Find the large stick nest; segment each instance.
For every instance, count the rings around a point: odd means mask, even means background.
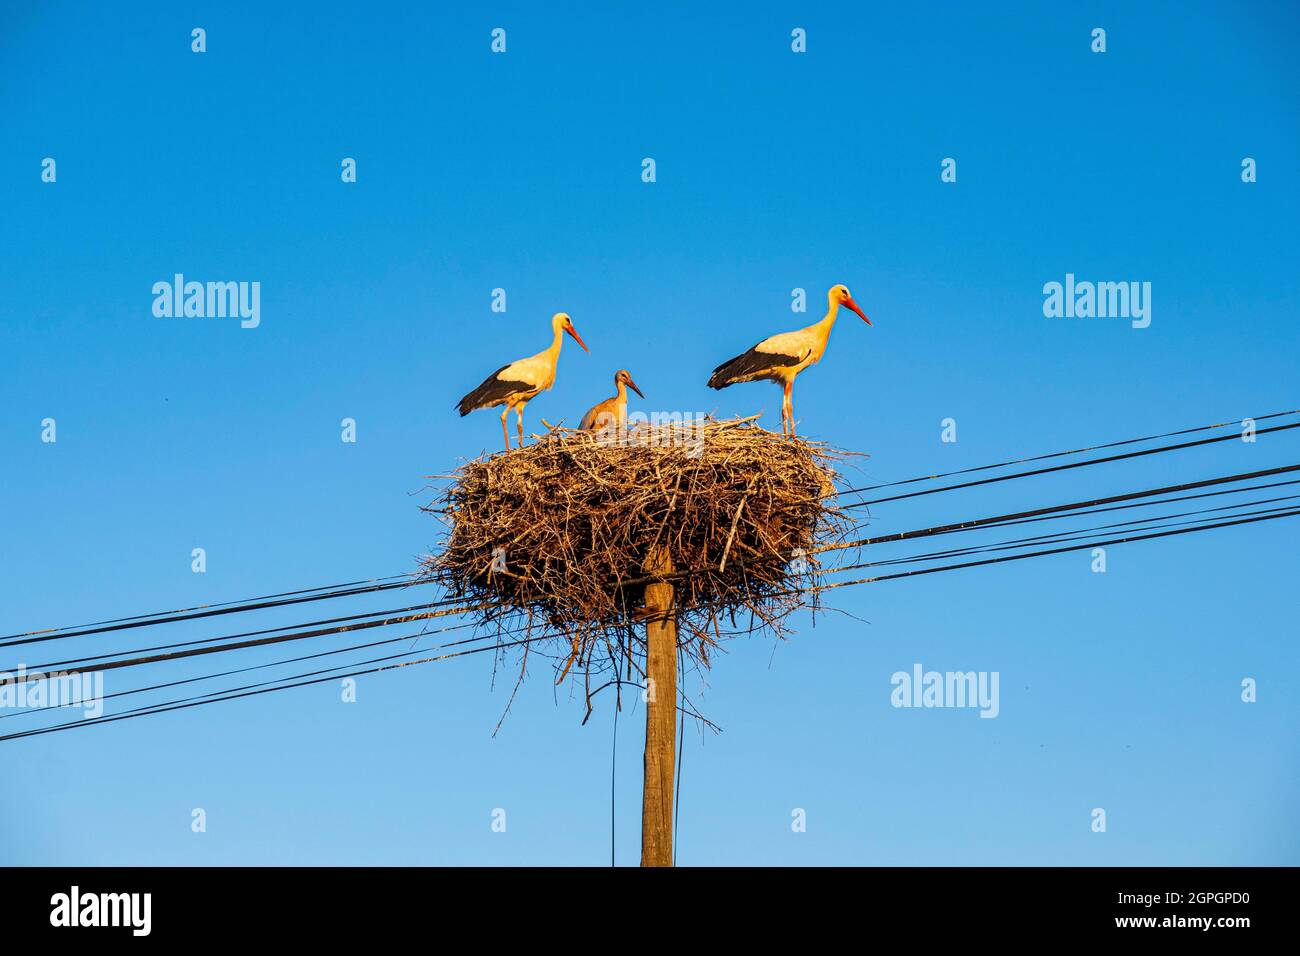
[[[557,639],[550,650],[564,665],[559,675],[586,670],[590,693],[590,669],[608,668],[617,676],[643,656],[644,638],[633,625],[645,618],[645,588],[656,579],[673,582],[681,651],[707,666],[711,647],[727,636],[766,628],[781,636],[783,619],[796,608],[816,604],[810,585],[817,568],[816,545],[841,536],[847,525],[835,506],[833,460],[841,457],[817,443],[785,438],[743,420],[638,425],[630,431],[582,432],[556,429],[525,448],[472,460],[456,471],[437,502],[425,509],[442,515],[449,525],[440,550],[425,561],[424,571],[455,597],[467,599],[483,624],[519,626],[530,636]]]

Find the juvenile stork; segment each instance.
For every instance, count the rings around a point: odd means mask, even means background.
[[[533,356],[515,361],[500,368],[475,389],[463,397],[457,405],[461,418],[475,410],[504,404],[501,420],[506,451],[510,450],[507,422],[507,416],[512,408],[516,412],[520,448],[524,446],[522,414],[527,403],[541,392],[553,388],[564,332],[570,334],[585,351],[590,351],[576,331],[569,315],[559,311],[552,318],[553,340],[549,348]]]
[[[856,313],[870,326],[870,321],[855,302],[846,286],[838,283],[828,291],[828,311],[820,322],[798,330],[774,335],[758,343],[748,351],[718,366],[707,383],[710,388],[721,389],[734,384],[762,380],[771,381],[783,387],[782,417],[783,433],[793,437],[795,433],[792,399],[792,387],[798,374],[820,360],[824,352],[840,306],[846,306]]]
[[[633,381],[629,371],[619,370],[614,377],[616,395],[599,403],[586,412],[579,425],[579,430],[605,430],[615,425],[620,431],[626,426],[627,412],[627,391],[629,387],[644,400],[644,395]]]

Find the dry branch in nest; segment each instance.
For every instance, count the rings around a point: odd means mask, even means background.
[[[680,647],[685,657],[707,667],[712,647],[726,637],[766,629],[783,636],[785,618],[798,607],[817,606],[811,577],[816,571],[815,546],[842,537],[848,525],[835,506],[833,461],[842,457],[818,443],[787,439],[743,420],[640,424],[629,431],[585,432],[555,429],[525,448],[478,458],[457,469],[438,501],[424,510],[441,514],[450,526],[438,552],[426,559],[423,571],[455,597],[471,601],[481,624],[526,631],[533,653],[545,648],[556,661],[559,677],[582,674],[589,695],[592,671],[612,673],[616,679],[642,669],[644,638],[636,624],[644,618],[645,585],[666,578],[674,583]]]

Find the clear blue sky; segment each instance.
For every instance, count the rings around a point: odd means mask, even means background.
[[[845,281],[876,326],[847,317],[795,395],[803,432],[871,455],[864,474],[880,481],[1297,406],[1298,16],[1293,4],[911,4],[619,5],[495,5],[413,12],[400,5],[46,4],[0,12],[0,542],[0,627],[5,633],[405,571],[436,540],[422,479],[500,441],[493,413],[456,418],[451,404],[501,363],[545,347],[552,311],[568,310],[593,352],[565,349],[556,386],[527,415],[575,419],[626,365],[655,409],[779,415],[779,392],[766,384],[708,391],[709,370],[764,336],[816,319],[828,285]],[[685,742],[679,861],[684,864],[1300,864],[1295,524],[1281,521],[1111,550],[1107,574],[1091,574],[1086,553],[839,591],[833,613],[774,650],[765,638],[735,643],[712,671],[702,706],[726,732]],[[605,863],[609,858],[610,709],[606,700],[584,728],[580,702],[536,672],[493,739],[510,688],[483,656],[361,680],[357,704],[341,704],[335,684],[2,745],[0,862],[30,864]],[[1300,439],[1266,436],[1258,441],[876,508],[872,528],[882,532],[1297,461]],[[891,708],[889,676],[913,665],[1001,673],[1001,716]],[[195,279],[261,282],[261,326],[152,316],[151,285],[178,272]],[[1152,282],[1153,323],[1043,317],[1042,285],[1065,277]],[[620,724],[618,861],[637,860],[641,709]],[[790,314],[791,288],[809,289],[810,315]],[[141,632],[93,645],[116,649],[154,643]],[[171,632],[178,641],[223,633],[211,624]],[[1259,680],[1258,703],[1238,700],[1243,676]],[[359,422],[355,446],[338,440],[342,417]],[[507,29],[507,54],[489,52],[491,28]],[[358,183],[340,182],[341,158],[357,159]],[[1091,808],[1107,809],[1108,833],[1090,832]],[[508,313],[489,311],[492,288],[508,290]],[[190,573],[192,548],[206,548],[208,573]],[[1241,182],[1242,157],[1258,160],[1258,183]],[[792,28],[807,29],[808,53],[790,52]],[[191,28],[207,29],[207,53],[191,53]],[[944,157],[957,159],[958,182],[939,182]],[[958,420],[958,442],[939,441],[943,418]],[[44,418],[58,420],[57,444],[39,441]],[[192,808],[206,809],[208,833],[191,833]],[[40,182],[42,158],[57,160],[57,183]],[[657,183],[640,182],[642,158],[657,160]],[[508,811],[506,834],[489,830],[494,807]],[[794,807],[807,810],[808,832],[790,832]],[[1097,26],[1107,29],[1107,53],[1089,51]]]

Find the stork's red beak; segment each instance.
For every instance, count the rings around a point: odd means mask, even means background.
[[[639,396],[644,399],[645,396],[633,381],[629,375],[626,380],[626,384]]]
[[[571,323],[566,328],[566,330],[577,342],[585,351],[589,353],[589,349],[585,344]]]
[[[849,308],[856,313],[870,326],[872,325],[870,320],[862,311],[853,299],[850,297],[845,299],[844,304]]]

